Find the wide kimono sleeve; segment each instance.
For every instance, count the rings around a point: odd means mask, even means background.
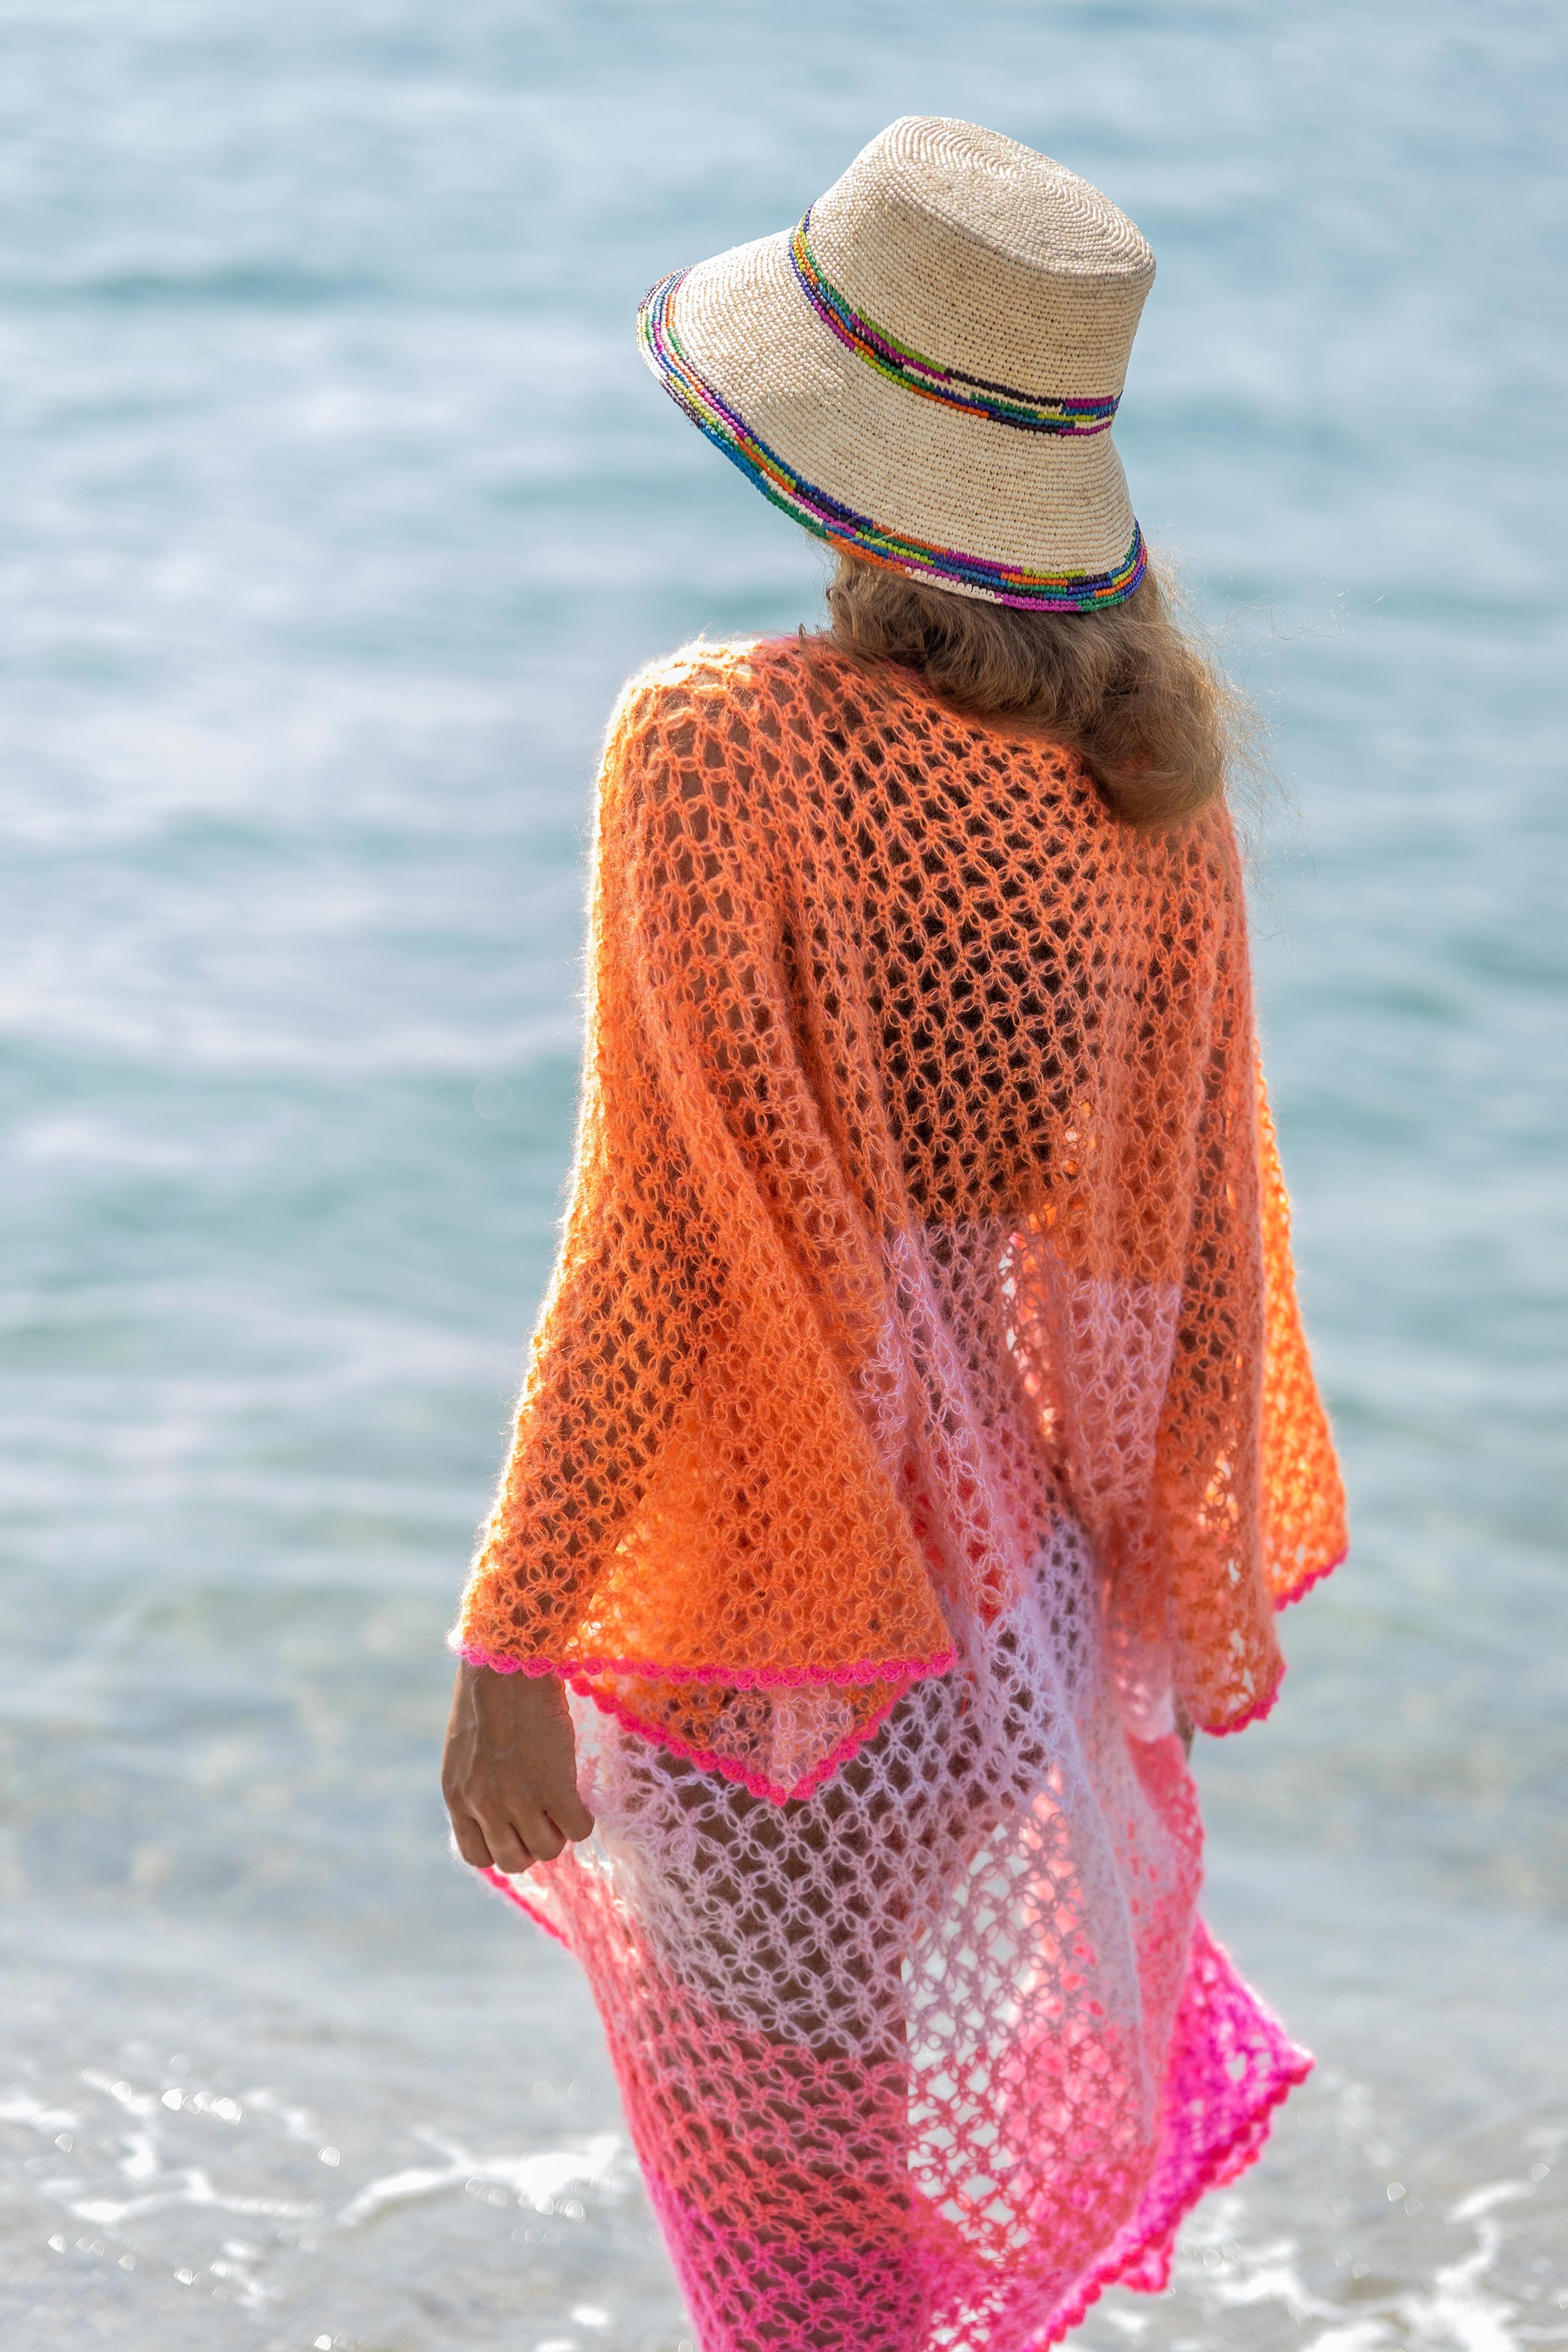
[[[712,662],[666,673],[630,690],[611,727],[601,775],[591,922],[587,1049],[576,1163],[559,1258],[536,1331],[509,1458],[465,1595],[453,1644],[470,1659],[505,1669],[560,1672],[689,1754],[731,1744],[750,1778],[761,1729],[736,1728],[735,1692],[817,1683],[890,1686],[945,1664],[950,1643],[904,1514],[857,1408],[850,1377],[879,1311],[880,1265],[841,1179],[800,1048],[780,848],[769,814],[765,722],[747,710],[742,683]]]
[[[1261,1403],[1261,1502],[1265,1576],[1276,1609],[1295,1601],[1343,1560],[1347,1549],[1345,1496],[1327,1414],[1319,1392],[1299,1307],[1290,1236],[1290,1210],[1260,1060],[1256,1071],[1256,1112],[1265,1317],[1264,1379]]]
[[[1298,1308],[1288,1204],[1258,1052],[1239,874],[1234,874],[1218,937],[1202,1095],[1190,1172],[1192,1210],[1172,1369],[1156,1447],[1153,1506],[1177,1694],[1193,1723],[1213,1733],[1237,1730],[1270,1710],[1284,1670],[1273,1617],[1345,1555],[1344,1494]]]

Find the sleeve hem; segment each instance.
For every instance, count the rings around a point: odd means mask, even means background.
[[[1270,1686],[1241,1715],[1219,1723],[1205,1723],[1194,1716],[1194,1725],[1207,1736],[1217,1738],[1234,1735],[1268,1717],[1277,1702],[1286,1670],[1283,1661]],[[1297,1581],[1273,1600],[1275,1613],[1297,1601],[1342,1563],[1348,1554],[1347,1546],[1324,1563],[1303,1573]]]
[[[1237,1717],[1216,1724],[1198,1723],[1196,1727],[1208,1737],[1216,1738],[1231,1736],[1267,1717],[1272,1711],[1278,1698],[1286,1669],[1283,1664],[1271,1687],[1245,1712]]]
[[[531,1676],[624,1676],[663,1683],[713,1683],[736,1687],[869,1685],[889,1682],[906,1683],[950,1672],[956,1663],[956,1652],[951,1649],[924,1658],[853,1661],[835,1665],[784,1665],[755,1667],[719,1664],[691,1665],[638,1658],[513,1656],[467,1641],[459,1626],[447,1636],[447,1647],[468,1664],[504,1674],[522,1673]]]
[[[1348,1559],[1348,1543],[1324,1563],[1305,1571],[1291,1584],[1274,1597],[1273,1605],[1277,1612],[1297,1602],[1343,1563]]]

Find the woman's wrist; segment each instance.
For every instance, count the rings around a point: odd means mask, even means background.
[[[509,1673],[503,1668],[459,1656],[458,1670],[458,1685],[481,1698],[503,1698],[513,1706],[525,1706],[531,1703],[549,1707],[560,1706],[565,1697],[563,1678],[554,1673],[533,1674],[522,1669]]]

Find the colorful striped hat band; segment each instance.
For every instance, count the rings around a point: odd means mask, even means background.
[[[919,541],[887,529],[811,484],[763,442],[703,378],[685,355],[670,318],[671,299],[689,270],[676,270],[657,283],[639,307],[639,337],[646,356],[671,396],[703,434],[746,475],[769,500],[813,534],[845,547],[868,561],[926,577],[938,585],[963,585],[1011,607],[1066,613],[1091,611],[1125,601],[1143,578],[1147,555],[1136,521],[1125,557],[1114,569],[1098,575],[1037,572]]]
[[[1120,402],[1120,394],[1090,399],[1047,398],[1026,394],[940,365],[921,356],[858,311],[825,277],[808,241],[809,209],[791,238],[791,258],[800,289],[824,322],[848,348],[885,376],[925,397],[1021,430],[1058,435],[1090,436],[1109,431]]]
[[[1134,225],[1100,192],[1049,158],[981,127],[943,118],[906,117],[875,138],[795,226],[662,278],[641,304],[638,331],[646,361],[689,417],[781,511],[837,548],[963,595],[1041,612],[1089,613],[1123,603],[1145,575],[1145,551],[1111,434],[1139,316],[1155,271],[1152,254]]]

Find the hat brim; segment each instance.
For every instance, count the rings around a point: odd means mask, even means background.
[[[688,415],[772,501],[818,537],[959,593],[1031,609],[1083,612],[1122,602],[1142,579],[1145,556],[1111,434],[1026,431],[944,404],[879,373],[830,329],[800,287],[787,230],[741,247],[664,279],[647,296],[638,319],[644,358]]]

